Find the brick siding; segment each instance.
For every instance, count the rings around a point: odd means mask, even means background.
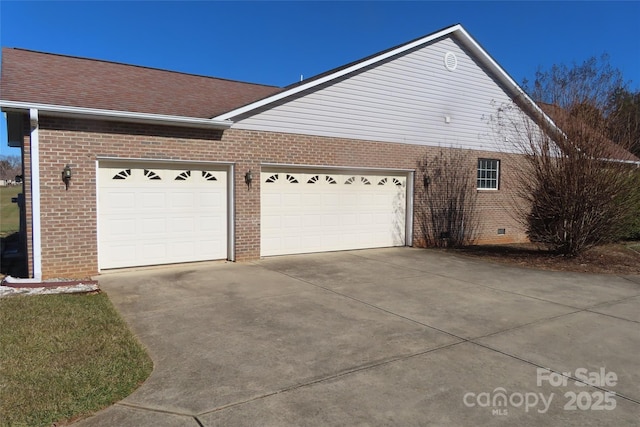
[[[96,192],[96,161],[101,158],[230,162],[235,163],[235,199],[236,261],[255,259],[260,256],[260,183],[259,174],[262,163],[339,166],[361,168],[415,169],[419,158],[426,153],[436,153],[437,148],[395,143],[385,143],[335,138],[230,129],[224,131],[122,123],[93,120],[40,117],[42,263],[43,277],[87,277],[98,273]],[[481,223],[479,241],[492,243],[523,241],[526,237],[509,212],[513,186],[510,170],[519,164],[517,156],[476,151],[469,152],[471,168],[478,157],[497,158],[501,160],[500,191],[481,191],[478,196],[478,206]],[[28,212],[31,206],[29,138],[25,137],[25,183]],[[68,192],[61,178],[62,169],[68,164],[72,167],[73,176]],[[251,190],[244,184],[244,174],[251,168],[255,178]],[[420,245],[419,222],[414,220],[414,245]],[[31,217],[28,213],[28,239],[31,243]],[[415,188],[420,192],[422,177],[416,177]],[[506,235],[497,235],[497,228],[506,228]],[[32,250],[29,242],[29,261],[32,266]]]

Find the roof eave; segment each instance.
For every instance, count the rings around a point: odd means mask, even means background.
[[[19,111],[24,110],[37,109],[40,115],[55,117],[63,117],[93,119],[98,119],[130,123],[137,123],[194,128],[215,129],[226,129],[230,128],[233,122],[229,120],[223,120],[215,119],[168,115],[112,110],[46,104],[27,102],[4,100],[0,100],[0,108],[4,111]]]

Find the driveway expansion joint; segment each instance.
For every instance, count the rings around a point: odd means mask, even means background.
[[[391,311],[367,302],[354,297],[331,289],[314,283],[304,279],[290,275],[286,273],[276,270],[267,269],[269,270],[299,281],[314,287],[334,294],[339,296],[362,304],[374,309],[411,322],[440,332],[461,340],[467,340],[465,338],[435,327],[416,320]]]
[[[640,404],[640,401],[610,389],[595,385],[590,384],[581,379],[578,378],[571,375],[567,375],[560,370],[555,370],[524,358],[505,352],[485,344],[480,343],[470,340],[470,343],[481,347],[515,359],[539,368],[545,369],[560,375],[568,379],[605,392],[609,392],[615,394],[616,397],[620,397],[633,403]]]
[[[182,416],[194,418],[196,416],[192,413],[187,413],[175,411],[160,408],[138,405],[140,404],[131,403],[124,401],[118,401],[114,405],[122,406],[130,408],[139,410],[172,415]]]
[[[238,406],[277,395],[290,392],[347,376],[372,369],[417,357],[437,351],[453,347],[468,342],[465,340],[436,347],[421,351],[385,359],[370,363],[364,364],[343,370],[336,373],[312,379],[303,383],[296,384],[274,391],[246,399],[241,401],[234,402],[209,410],[199,413],[198,416],[206,415],[224,410],[233,407]]]

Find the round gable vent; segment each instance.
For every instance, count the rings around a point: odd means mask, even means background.
[[[444,62],[445,66],[449,71],[453,71],[457,68],[458,62],[457,63],[457,58],[453,52],[447,52],[444,56]]]

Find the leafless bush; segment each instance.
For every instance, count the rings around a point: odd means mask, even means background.
[[[475,168],[470,163],[464,151],[449,149],[445,150],[441,149],[437,155],[430,157],[426,155],[420,160],[417,168],[419,180],[424,189],[416,194],[422,199],[418,201],[418,216],[426,246],[433,247],[457,247],[470,244],[475,240],[478,224],[476,207],[477,193],[475,189]]]
[[[499,135],[524,155],[526,167],[516,171],[517,191],[514,206],[518,218],[525,227],[530,240],[544,244],[550,249],[572,257],[593,246],[616,240],[623,232],[638,201],[638,193],[632,185],[638,167],[633,163],[636,158],[609,139],[606,121],[602,120],[601,111],[588,103],[573,105],[566,109],[542,103],[542,107],[555,124],[550,123],[541,113],[527,115],[515,106],[502,106],[493,119]]]

